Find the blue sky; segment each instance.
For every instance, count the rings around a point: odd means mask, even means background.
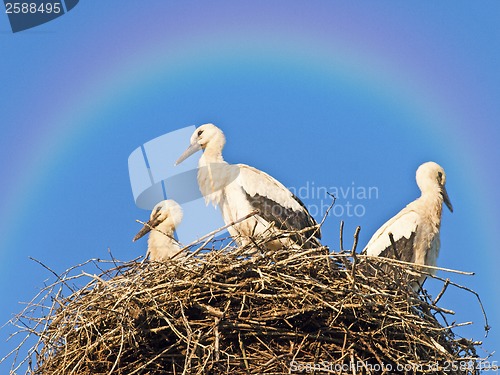
[[[456,321],[474,321],[474,325],[458,331],[462,336],[484,341],[482,356],[500,347],[498,245],[493,236],[499,223],[497,193],[500,129],[498,125],[500,92],[500,4],[487,0],[478,5],[453,1],[408,3],[316,1],[314,5],[292,1],[214,2],[184,1],[113,2],[81,2],[68,14],[34,29],[12,35],[6,15],[0,17],[1,84],[0,213],[0,276],[2,283],[0,321],[5,322],[23,307],[18,302],[29,300],[51,275],[27,257],[35,257],[59,272],[90,258],[107,258],[109,248],[117,259],[128,260],[145,253],[146,242],[130,242],[148,213],[134,205],[127,169],[128,154],[145,142],[179,128],[213,121],[228,137],[224,155],[229,162],[248,164],[266,171],[297,192],[318,218],[328,202],[323,190],[357,189],[338,198],[336,210],[324,226],[324,243],[337,250],[339,220],[346,221],[346,239],[350,239],[356,226],[361,225],[360,247],[380,225],[419,194],[413,176],[418,165],[430,159],[443,165],[447,174],[447,188],[456,212],[444,211],[439,266],[477,272],[474,277],[440,274],[481,293],[492,329],[485,340],[481,312],[472,295],[451,288],[440,305],[456,311]],[[356,193],[369,188],[378,193],[364,198]],[[429,292],[438,294],[439,282],[428,282]],[[0,339],[3,343],[9,331],[2,329]],[[10,346],[1,344],[0,358]]]

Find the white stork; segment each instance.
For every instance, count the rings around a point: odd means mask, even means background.
[[[312,244],[317,245],[321,236],[319,227],[300,199],[293,194],[281,183],[266,173],[252,167],[242,164],[231,165],[224,161],[222,154],[222,150],[225,144],[225,137],[222,131],[213,124],[204,124],[196,129],[190,139],[190,145],[177,161],[176,165],[180,163],[198,150],[204,150],[199,160],[198,179],[199,188],[207,204],[211,202],[220,208],[224,222],[228,224],[256,210],[260,210],[258,214],[242,222],[228,228],[229,234],[241,244],[247,244],[250,237],[261,234],[270,228],[274,231],[298,231],[308,228],[302,235],[293,237],[290,241],[275,241],[268,243],[267,247],[291,246],[294,242],[301,245]]]
[[[442,167],[434,162],[427,162],[419,166],[416,173],[416,182],[421,191],[421,196],[409,204],[396,215],[379,228],[372,237],[363,251],[366,255],[396,258],[402,261],[411,262],[421,265],[435,266],[440,248],[440,227],[443,201],[452,213],[453,209],[445,187],[446,176]],[[416,292],[424,280],[425,276],[418,279],[419,285],[413,283],[413,287]],[[393,247],[389,235],[392,234],[396,249],[398,254],[394,254]],[[434,269],[424,269],[427,273],[436,274]]]
[[[165,261],[169,259],[180,251],[179,243],[173,237],[175,228],[180,224],[183,214],[181,207],[173,200],[165,200],[158,203],[151,212],[150,219],[132,240],[135,241],[139,239],[149,232],[148,245],[148,252],[150,260],[157,261]],[[176,258],[182,255],[181,253]]]

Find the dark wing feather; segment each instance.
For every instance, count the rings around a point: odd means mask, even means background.
[[[299,198],[294,195],[291,196],[299,203],[303,210],[295,210],[280,205],[276,202],[269,198],[258,194],[252,196],[242,189],[251,205],[255,209],[259,210],[259,215],[268,222],[274,223],[275,227],[282,230],[296,231],[317,225],[317,223],[312,217],[303,203]],[[314,228],[302,234],[306,239],[314,235],[315,238],[320,239],[321,235],[319,228]]]
[[[407,262],[415,262],[414,246],[414,242],[416,231],[413,231],[409,238],[403,237],[394,242],[394,247],[392,244],[382,251],[379,256],[395,259]]]

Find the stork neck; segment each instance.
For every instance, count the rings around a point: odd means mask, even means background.
[[[434,189],[436,190],[422,192],[420,200],[428,213],[430,215],[439,219],[441,218],[442,209],[443,201],[443,197],[439,189]]]
[[[199,160],[199,166],[205,166],[209,164],[216,163],[223,163],[224,161],[222,154],[222,150],[220,149],[207,147],[204,151],[202,155]]]
[[[174,224],[170,218],[168,218],[168,219],[161,223],[157,228],[162,232],[170,236],[173,236],[174,232]],[[163,236],[167,238],[169,237]]]
[[[156,230],[153,229],[151,232],[150,239],[156,246],[163,246],[168,245],[174,243],[172,239],[174,234],[174,230],[171,223],[164,222],[157,226]]]

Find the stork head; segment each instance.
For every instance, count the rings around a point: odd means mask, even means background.
[[[173,200],[165,200],[158,203],[153,209],[151,213],[149,221],[144,226],[137,234],[132,241],[135,241],[139,239],[149,232],[150,232],[152,228],[156,228],[161,225],[163,227],[165,232],[173,232],[180,223],[183,216],[183,212],[181,207]]]
[[[451,203],[445,186],[446,182],[446,175],[443,168],[435,162],[426,162],[419,166],[416,173],[416,181],[422,193],[431,192],[435,192],[437,188],[437,190],[442,197],[443,201],[447,206],[452,213],[453,211],[453,207]]]
[[[177,165],[199,150],[205,150],[209,149],[221,153],[225,143],[225,137],[223,132],[219,128],[212,124],[205,124],[198,127],[194,132],[191,137],[189,146],[179,158],[174,165]]]

